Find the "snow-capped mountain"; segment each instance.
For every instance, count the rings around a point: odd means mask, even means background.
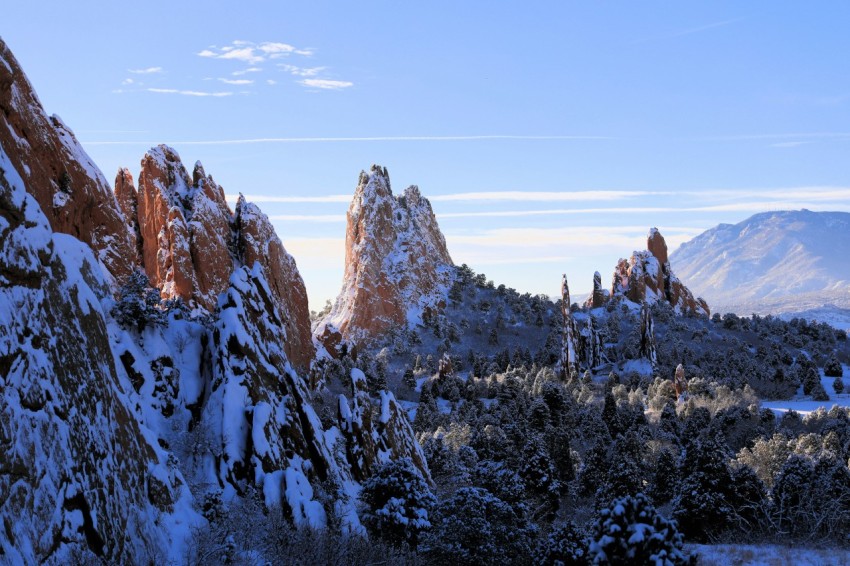
[[[759,213],[735,225],[722,224],[703,233],[683,245],[670,256],[680,275],[689,282],[694,291],[706,298],[718,312],[778,312],[799,311],[831,304],[850,306],[850,264],[846,259],[850,253],[850,213],[801,210]]]
[[[444,307],[449,288],[453,279],[454,266],[429,201],[421,196],[418,187],[410,186],[400,195],[393,195],[387,169],[374,164],[368,173],[362,172],[347,214],[345,269],[343,287],[330,312],[320,323],[316,334],[325,341],[338,332],[345,339],[353,342],[368,341],[384,333],[391,328],[419,322],[426,310],[436,311]]]

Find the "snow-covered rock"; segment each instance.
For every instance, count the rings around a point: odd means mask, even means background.
[[[444,308],[454,271],[453,264],[429,201],[422,197],[417,186],[408,187],[401,195],[393,196],[386,168],[373,165],[368,173],[362,172],[347,214],[345,270],[342,289],[330,312],[318,327],[316,335],[320,338],[331,325],[345,339],[354,343],[373,340],[392,328],[420,322],[425,310],[437,311]]]
[[[102,304],[109,304],[109,285],[89,247],[73,237],[53,232],[36,199],[25,191],[26,183],[18,174],[4,146],[0,148],[0,364],[0,517],[5,528],[0,540],[0,561],[15,563],[68,562],[72,551],[83,548],[112,562],[155,561],[151,548],[169,556],[169,549],[181,544],[193,516],[182,478],[146,427],[139,423],[119,379],[108,336]]]
[[[673,272],[667,254],[667,247],[663,237],[657,228],[651,228],[647,240],[647,250],[633,252],[630,259],[620,259],[614,271],[611,294],[612,297],[624,297],[633,302],[653,304],[660,301],[667,301],[677,313],[691,312],[702,315],[709,315],[710,311],[706,301],[694,295]]]
[[[105,178],[83,149],[73,134],[56,115],[48,117],[30,83],[6,44],[0,38],[0,142],[11,165],[20,175],[28,191],[36,200],[54,232],[69,234],[89,245],[110,274],[123,281],[133,269],[135,253],[129,232],[125,229],[120,210]]]

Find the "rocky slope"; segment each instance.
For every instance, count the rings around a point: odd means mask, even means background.
[[[447,293],[453,278],[453,264],[429,201],[422,197],[417,186],[408,187],[402,195],[394,196],[386,168],[373,165],[368,173],[362,172],[347,214],[345,269],[342,289],[331,310],[318,329],[318,335],[327,339],[337,330],[344,339],[354,343],[373,340],[392,328],[397,328],[421,321],[424,311],[437,311],[445,306]]]
[[[694,295],[673,272],[669,261],[666,242],[661,234],[656,228],[651,228],[647,240],[647,250],[635,251],[629,259],[620,259],[614,271],[610,297],[623,297],[633,302],[653,304],[660,301],[668,302],[678,314],[688,312],[708,316],[710,312],[706,301]],[[590,299],[590,306],[604,300],[604,295],[598,291],[595,277],[594,284],[594,292]]]
[[[354,397],[353,405],[341,395],[337,422],[321,422],[312,407],[313,396],[296,367],[308,365],[312,354],[303,288],[297,269],[262,213],[241,198],[231,214],[220,189],[198,163],[190,179],[174,150],[161,145],[144,156],[138,191],[128,170],[119,171],[114,195],[64,126],[49,121],[31,91],[22,98],[21,87],[30,85],[3,45],[1,82],[0,147],[0,519],[0,563],[85,562],[95,555],[115,563],[164,563],[185,561],[193,552],[199,562],[210,549],[197,548],[198,533],[222,520],[222,509],[259,499],[266,509],[282,509],[294,525],[335,526],[350,532],[362,532],[355,506],[357,483],[379,462],[408,456],[427,479],[428,469],[409,423],[390,392]],[[371,442],[368,458],[348,459],[355,429]],[[58,182],[44,172],[60,166],[70,173]],[[228,554],[250,558],[229,544]]]
[[[111,561],[124,561],[131,557],[154,561],[151,549],[169,549],[174,524],[192,519],[183,481],[168,464],[168,455],[133,415],[116,371],[101,302],[108,296],[109,287],[89,247],[69,236],[53,233],[36,200],[25,191],[25,185],[3,146],[0,150],[0,374],[0,510],[5,536],[0,537],[0,562],[25,563],[61,558],[70,547],[80,546]]]
[[[772,212],[757,214],[735,225],[722,224],[703,233],[681,246],[672,256],[681,275],[688,280],[694,290],[725,311],[730,310],[745,312],[782,312],[790,308],[813,308],[832,303],[850,307],[850,266],[845,259],[850,253],[850,214],[842,212],[816,212],[802,210]]]

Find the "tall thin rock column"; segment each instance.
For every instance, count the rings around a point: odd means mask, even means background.
[[[646,302],[643,302],[641,312],[641,329],[640,348],[639,352],[640,356],[649,360],[654,370],[657,365],[657,351],[654,333],[654,323],[649,306]]]
[[[574,324],[570,310],[571,303],[567,278],[566,273],[562,277],[562,314],[563,318],[562,327],[562,336],[563,342],[561,356],[559,363],[559,368],[561,377],[566,380],[570,377],[573,371],[578,371],[576,361],[576,334]]]

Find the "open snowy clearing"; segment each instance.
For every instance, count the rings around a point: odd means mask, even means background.
[[[806,415],[820,408],[828,410],[835,405],[842,407],[850,407],[850,394],[846,393],[836,394],[833,388],[834,377],[825,377],[821,368],[820,370],[821,384],[829,397],[829,401],[816,401],[812,400],[811,396],[803,396],[801,391],[796,396],[789,400],[769,401],[763,401],[761,405],[765,408],[771,409],[780,417],[789,410],[793,410],[802,415]],[[844,377],[842,378],[847,388],[848,382],[848,377],[850,370],[847,365],[842,365]]]

